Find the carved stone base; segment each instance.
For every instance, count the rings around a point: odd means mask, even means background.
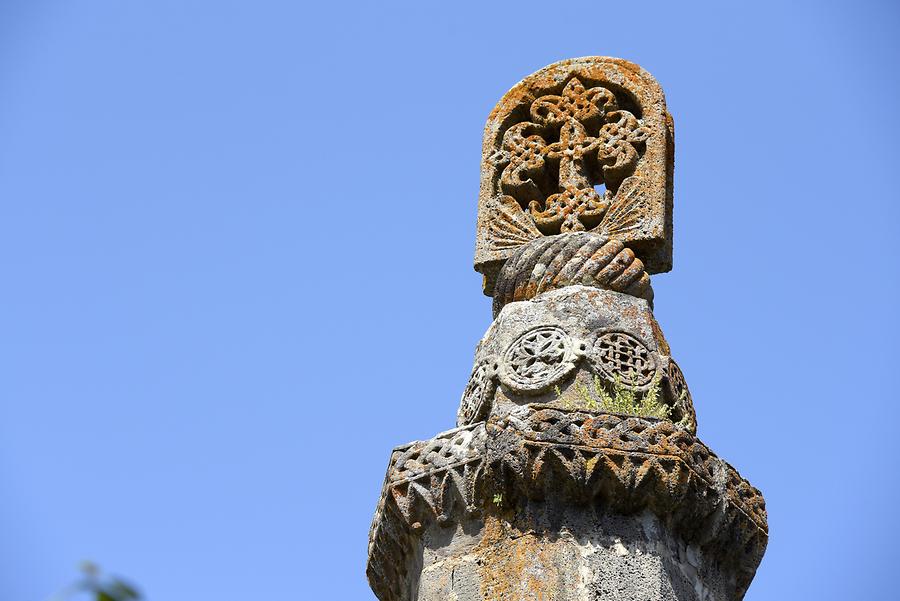
[[[655,515],[648,511],[632,516],[611,515],[598,506],[582,507],[556,506],[543,502],[531,501],[518,511],[488,516],[484,521],[472,519],[464,521],[453,528],[432,527],[423,533],[420,555],[415,561],[421,569],[417,582],[412,583],[417,601],[498,601],[729,601],[738,597],[734,576],[707,559],[699,549],[687,545],[671,533]]]

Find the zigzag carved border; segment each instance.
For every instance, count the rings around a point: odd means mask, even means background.
[[[394,450],[370,535],[367,575],[380,601],[405,601],[404,584],[407,580],[405,557],[412,553],[421,529],[431,524],[449,525],[464,517],[480,516],[490,511],[493,495],[500,494],[507,499],[546,499],[550,494],[572,503],[601,502],[610,512],[627,514],[649,508],[685,540],[698,546],[734,568],[743,589],[748,586],[762,557],[768,538],[765,504],[761,493],[693,436],[665,420],[561,409],[557,407],[534,405],[525,417],[496,418],[443,433],[430,440],[405,445]]]

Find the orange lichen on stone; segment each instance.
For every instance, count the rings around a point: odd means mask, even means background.
[[[499,268],[521,246],[544,236],[588,230],[624,242],[634,253],[636,274],[661,272],[671,269],[672,166],[673,162],[672,123],[661,88],[648,72],[625,60],[604,57],[588,57],[555,63],[522,80],[503,97],[489,116],[484,132],[475,267],[485,275],[485,293],[492,295]]]
[[[457,411],[457,428],[394,449],[369,535],[367,578],[380,601],[740,601],[753,578],[768,542],[768,516],[762,494],[698,439],[696,414],[687,382],[654,315],[650,275],[672,268],[673,122],[660,87],[646,71],[623,59],[588,57],[551,64],[512,87],[491,113],[484,132],[475,265],[484,276],[484,293],[494,296],[494,320],[476,349],[474,363]]]
[[[531,533],[519,533],[509,524],[496,517],[488,517],[485,522],[482,539],[475,551],[483,561],[479,569],[480,575],[481,594],[483,599],[512,599],[524,601],[555,601],[558,597],[563,576],[556,561],[558,555],[553,543],[545,537],[538,537]]]

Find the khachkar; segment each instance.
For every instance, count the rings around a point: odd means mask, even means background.
[[[495,320],[476,349],[475,364],[458,412],[456,429],[399,447],[393,452],[370,534],[367,575],[380,601],[741,600],[765,551],[768,521],[762,494],[696,438],[696,418],[687,384],[653,315],[649,274],[671,269],[673,125],[659,84],[639,66],[615,58],[585,58],[556,63],[526,78],[506,94],[489,117],[484,138],[475,266],[484,276],[484,293],[493,296]]]

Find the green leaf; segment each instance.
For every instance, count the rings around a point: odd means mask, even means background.
[[[117,601],[127,601],[140,599],[140,594],[132,587],[121,580],[115,579],[110,583],[108,591]]]

